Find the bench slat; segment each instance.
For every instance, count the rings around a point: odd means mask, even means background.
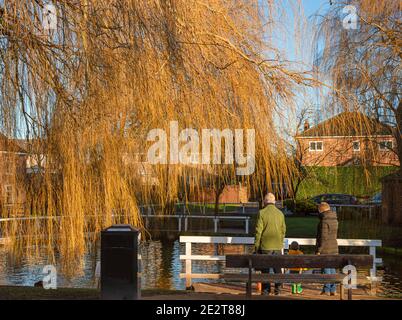
[[[372,267],[373,263],[373,257],[370,255],[273,255],[255,254],[247,255],[241,254],[243,255],[226,255],[226,267],[233,268],[248,268],[249,264],[249,259],[251,259],[253,268],[261,269],[268,268],[342,268],[345,266],[350,264],[356,267]]]

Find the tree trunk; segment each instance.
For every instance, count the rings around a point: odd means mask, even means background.
[[[225,187],[224,183],[223,185],[216,186],[215,193],[215,214],[216,216],[219,212],[219,200],[220,196],[222,193]]]
[[[217,189],[215,193],[215,207],[214,209],[215,215],[218,215],[219,211],[219,203],[220,193],[221,195],[220,189]]]

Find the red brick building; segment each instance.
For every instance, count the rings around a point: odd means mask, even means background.
[[[248,203],[248,188],[244,186],[240,185],[227,185],[219,196],[219,203]],[[192,193],[188,201],[193,202],[214,203],[216,201],[215,196],[215,191],[211,188],[204,188],[196,193]]]
[[[24,184],[26,177],[27,152],[16,143],[15,140],[9,139],[0,133],[0,208],[7,211],[18,208],[24,205],[26,200],[26,196]]]
[[[396,141],[392,133],[392,128],[374,119],[368,117],[358,112],[344,112],[317,125],[310,128],[307,122],[303,132],[296,137],[298,145],[298,156],[303,166],[318,166],[331,167],[336,166],[359,165],[363,164],[371,166],[399,166],[399,161],[396,152]]]

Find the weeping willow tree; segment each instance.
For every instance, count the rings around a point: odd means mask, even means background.
[[[398,145],[390,150],[402,161],[402,122],[401,85],[402,3],[398,0],[340,0],[331,2],[330,10],[321,18],[317,40],[318,64],[324,74],[329,75],[334,91],[334,104],[342,111],[359,110],[362,114],[362,122],[344,120],[339,126],[350,127],[354,129],[363,128],[370,134],[374,135],[379,125],[371,125],[363,121],[365,115],[389,126],[388,134],[393,135]],[[345,8],[349,8],[349,16],[345,16]],[[347,22],[356,22],[355,27]],[[379,149],[377,145],[373,145],[375,149]]]
[[[274,117],[292,106],[295,90],[300,86],[313,86],[314,82],[308,74],[295,71],[278,58],[279,54],[269,35],[278,27],[279,3],[275,1],[233,1],[213,0],[206,2],[182,0],[152,0],[148,1],[98,0],[56,1],[57,29],[43,29],[45,2],[40,0],[12,1],[2,0],[0,18],[0,107],[2,131],[12,137],[22,133],[26,138],[30,157],[40,157],[40,169],[29,182],[27,197],[35,203],[34,210],[26,210],[26,215],[47,218],[7,223],[2,232],[10,238],[14,250],[31,254],[40,248],[47,248],[50,257],[59,252],[65,268],[72,270],[85,251],[87,240],[94,241],[100,230],[113,223],[128,223],[143,229],[138,203],[155,202],[167,206],[188,192],[196,192],[206,184],[239,181],[250,183],[256,189],[270,181],[286,181],[292,177],[293,165],[286,152],[285,143],[277,133]],[[203,128],[255,129],[255,174],[238,178],[236,164],[192,166],[162,164],[150,165],[137,160],[148,148],[147,136],[152,129],[159,128],[169,132],[170,121],[178,121],[180,128],[192,128],[200,132]],[[152,173],[152,183],[143,180],[140,165],[146,166],[145,170]]]

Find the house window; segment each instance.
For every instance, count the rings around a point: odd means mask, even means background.
[[[391,141],[380,141],[379,144],[379,150],[384,151],[392,150],[393,148],[393,142]]]
[[[312,151],[323,151],[323,142],[319,141],[320,142],[310,142],[309,146],[309,150]]]
[[[8,155],[6,155],[4,159],[4,171],[6,175],[11,175],[13,173],[12,170],[12,160],[10,156]]]
[[[360,150],[360,142],[358,141],[354,141],[353,144],[353,151],[355,152],[359,152]]]
[[[13,204],[14,202],[13,186],[11,185],[6,185],[5,188],[5,203],[8,205]]]

